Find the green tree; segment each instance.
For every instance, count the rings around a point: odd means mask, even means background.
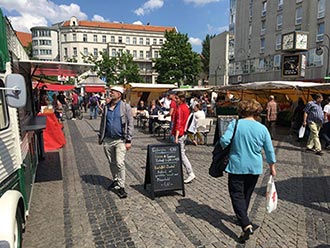
[[[110,57],[107,52],[100,52],[101,58],[97,58],[92,53],[87,56],[82,54],[84,62],[91,63],[95,65],[92,70],[96,72],[99,77],[106,77],[107,84],[110,85],[118,84],[122,84],[130,82],[140,82],[143,80],[139,74],[139,68],[137,64],[133,60],[133,55],[126,53],[119,54],[115,57]]]
[[[192,51],[192,47],[189,41],[187,34],[176,33],[173,29],[172,31],[166,31],[165,34],[166,41],[162,47],[160,51],[160,57],[154,60],[155,64],[154,68],[158,73],[157,82],[162,83],[178,83],[178,87],[182,84],[186,84],[191,85],[196,84],[197,78],[201,70],[201,63],[199,54]]]
[[[202,43],[202,51],[201,55],[202,67],[202,71],[203,71],[206,76],[207,74],[207,80],[209,76],[209,72],[210,54],[210,40],[216,36],[214,35],[209,35],[208,33]]]

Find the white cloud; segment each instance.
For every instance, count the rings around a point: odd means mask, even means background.
[[[136,21],[131,24],[138,25],[142,25],[144,24],[140,21]]]
[[[190,37],[189,38],[189,42],[190,42],[192,46],[200,46],[202,44],[202,40],[198,38]]]
[[[107,19],[103,19],[105,18],[99,15],[94,15],[92,19],[92,21],[105,22],[109,22],[109,20]]]
[[[71,3],[70,5],[58,5],[51,1],[47,0],[0,0],[0,7],[7,10],[9,12],[14,11],[18,13],[18,16],[10,16],[8,17],[11,21],[13,28],[18,31],[30,32],[30,28],[34,26],[45,26],[65,20],[69,20],[71,16],[76,16],[80,20],[87,20],[87,15],[80,10],[80,6],[76,4]],[[30,14],[33,13],[33,15]]]
[[[219,34],[227,30],[228,30],[228,26],[215,27],[209,24],[207,26],[208,33],[213,34]]]
[[[164,3],[164,0],[149,0],[143,4],[142,7],[140,7],[134,11],[135,14],[139,16],[144,15],[156,9],[158,9],[162,7]]]
[[[219,2],[221,0],[184,0],[185,3],[189,4],[191,3],[195,5],[201,6],[211,3],[215,2]]]

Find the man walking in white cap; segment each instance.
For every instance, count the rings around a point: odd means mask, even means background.
[[[109,187],[110,190],[114,190],[120,198],[127,198],[127,193],[125,190],[125,159],[126,151],[130,150],[132,137],[134,128],[132,111],[130,105],[121,100],[124,91],[123,87],[113,86],[110,91],[110,96],[111,100],[108,104],[104,106],[101,119],[99,134],[99,144],[103,144],[104,150],[110,165],[110,169],[113,177],[113,181]]]

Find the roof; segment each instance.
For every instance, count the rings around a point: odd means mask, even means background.
[[[155,26],[146,25],[128,24],[120,23],[102,22],[92,21],[88,21],[84,20],[86,21],[78,21],[78,26],[84,27],[103,28],[112,29],[129,30],[138,31],[159,32],[163,32],[167,31],[176,30],[176,27]],[[70,27],[70,21],[65,21],[62,26],[65,27]]]
[[[58,75],[65,76],[76,76],[90,69],[94,66],[93,64],[81,63],[62,62],[58,61],[49,61],[29,60],[20,60],[19,62],[27,71],[30,70],[33,75],[60,76]]]
[[[28,33],[16,31],[16,34],[23,47],[27,47],[29,44],[30,43],[32,42],[32,34],[30,33]]]

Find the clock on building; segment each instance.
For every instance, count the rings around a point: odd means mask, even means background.
[[[308,48],[308,34],[303,32],[296,32],[295,41],[295,49],[300,50],[307,50]]]
[[[294,39],[295,37],[295,33],[293,32],[285,34],[282,35],[282,50],[284,51],[289,50],[293,50],[294,48],[295,43]]]

